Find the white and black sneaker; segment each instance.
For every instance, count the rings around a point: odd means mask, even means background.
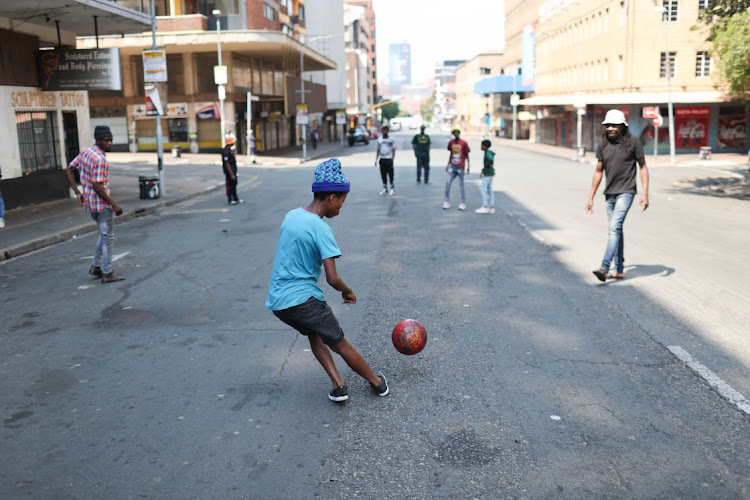
[[[348,400],[348,391],[347,386],[339,386],[334,389],[329,393],[328,398],[332,401],[338,402],[342,402]]]
[[[381,384],[377,385],[371,384],[372,388],[379,396],[383,397],[389,395],[389,389],[386,378],[382,372],[377,372],[378,377],[382,380]]]

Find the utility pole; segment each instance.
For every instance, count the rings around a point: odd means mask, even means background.
[[[159,192],[164,195],[165,191],[165,181],[163,171],[163,148],[162,139],[161,114],[157,106],[155,118],[156,118],[156,126],[155,130],[156,136],[157,158],[159,185]],[[152,36],[152,50],[157,50],[156,39],[156,21],[155,0],[150,0]]]

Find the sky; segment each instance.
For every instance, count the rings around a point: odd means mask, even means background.
[[[434,76],[435,63],[447,59],[468,59],[487,49],[503,49],[505,44],[504,27],[504,0],[373,0],[376,22],[376,47],[379,79],[389,74],[389,44],[407,42],[411,44],[411,60],[412,84],[419,84]]]

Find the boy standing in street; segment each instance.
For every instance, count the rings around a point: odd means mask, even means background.
[[[429,135],[425,134],[425,127],[423,124],[420,128],[420,134],[416,134],[413,138],[412,143],[417,163],[417,184],[421,183],[421,175],[423,169],[424,171],[424,178],[425,184],[429,184],[429,151],[431,143]]]
[[[383,188],[379,194],[382,195],[394,195],[394,173],[395,149],[396,151],[394,140],[389,135],[389,128],[387,125],[382,128],[382,136],[378,138],[378,143],[376,151],[376,155],[375,164],[378,165],[378,158],[380,158],[379,162],[381,178],[383,184]],[[388,178],[390,178],[390,189],[388,186]]]
[[[643,191],[640,202],[641,210],[645,211],[649,204],[648,194],[649,178],[644,152],[639,140],[630,134],[624,113],[619,110],[609,110],[603,122],[604,130],[602,141],[597,150],[596,155],[598,161],[595,169],[589,198],[586,204],[586,213],[593,213],[594,197],[604,174],[606,171],[606,186],[604,191],[609,224],[607,245],[600,268],[592,272],[603,283],[608,277],[624,279],[624,241],[623,224],[637,191],[636,180],[637,169],[636,164],[640,165],[640,175]],[[610,263],[614,263],[616,270],[614,274],[608,276]]]
[[[111,151],[113,136],[108,126],[95,126],[94,138],[96,144],[81,152],[70,164],[65,172],[70,186],[77,195],[79,201],[90,214],[92,218],[97,224],[99,233],[97,239],[93,261],[89,274],[101,279],[102,283],[109,283],[123,280],[126,278],[114,274],[112,262],[114,235],[114,215],[120,215],[124,212],[110,196],[109,179],[109,167],[106,157],[106,153]],[[79,191],[75,181],[75,171],[79,171],[83,194]]]
[[[495,213],[495,202],[494,193],[492,189],[492,183],[495,174],[494,163],[495,153],[489,149],[491,146],[491,141],[487,140],[483,140],[481,144],[481,148],[484,152],[484,162],[483,169],[480,175],[481,182],[480,191],[482,198],[482,207],[475,210],[475,212],[480,214]]]
[[[470,150],[467,142],[459,138],[461,130],[459,126],[455,126],[452,130],[454,138],[449,141],[447,149],[450,151],[449,161],[446,170],[448,174],[445,191],[445,197],[443,209],[449,209],[451,205],[449,200],[450,198],[450,190],[453,180],[458,176],[459,182],[461,194],[461,202],[458,207],[459,210],[466,210],[465,197],[464,177],[465,173],[469,173],[469,154]]]
[[[376,375],[361,355],[345,338],[342,330],[317,283],[323,266],[328,284],[341,293],[345,304],[356,304],[357,298],[352,290],[338,275],[335,261],[341,254],[331,228],[322,218],[332,218],[338,215],[350,189],[350,185],[342,171],[340,161],[334,158],[326,161],[317,166],[312,186],[313,200],[308,206],[288,212],[281,226],[266,305],[278,318],[308,338],[313,353],[332,381],[333,387],[328,396],[331,401],[340,402],[348,400],[348,389],[345,381],[338,372],[331,354],[331,350],[340,355],[351,369],[368,381],[376,394],[386,397],[389,393],[387,381],[382,373]]]

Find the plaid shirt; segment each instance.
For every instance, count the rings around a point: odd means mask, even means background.
[[[84,200],[84,206],[87,211],[94,213],[102,211],[104,209],[112,209],[111,205],[98,196],[93,187],[93,183],[101,183],[108,195],[110,194],[108,174],[109,174],[109,168],[104,151],[96,145],[94,145],[82,152],[69,164],[78,169],[83,190]]]

